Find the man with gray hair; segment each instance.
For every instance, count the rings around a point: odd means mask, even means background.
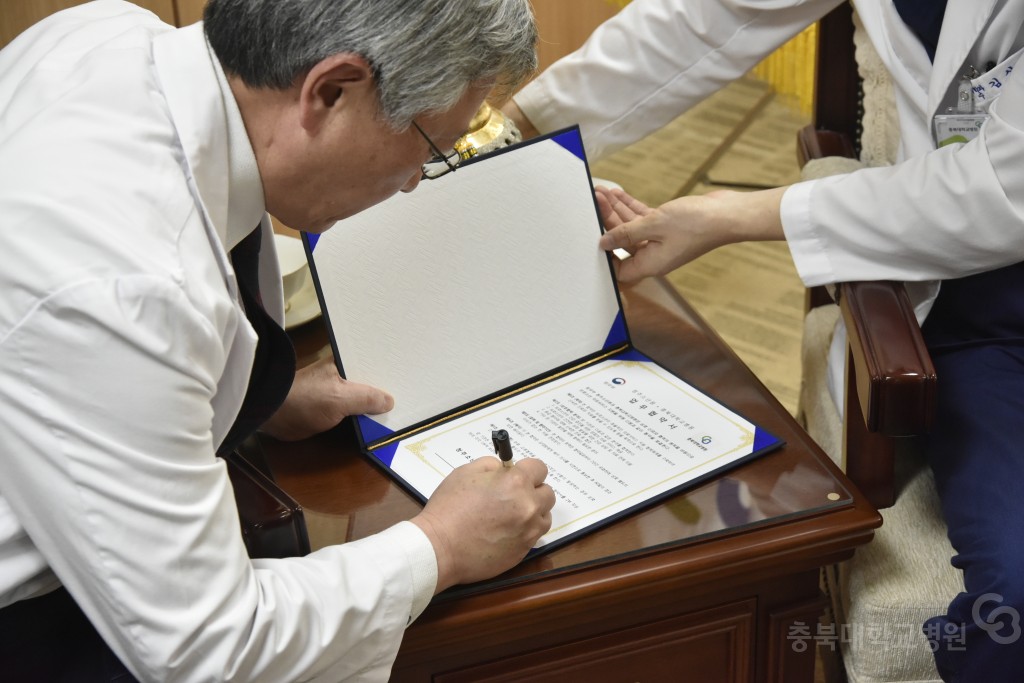
[[[97,0],[45,19],[0,51],[0,213],[5,231],[0,263],[0,601],[0,657],[11,680],[387,680],[405,627],[447,586],[491,577],[517,564],[549,526],[553,497],[542,462],[526,458],[509,471],[487,456],[454,471],[418,516],[366,539],[283,560],[249,560],[244,545],[222,454],[258,428],[280,439],[298,439],[331,428],[347,415],[389,411],[393,399],[381,390],[344,381],[329,360],[295,372],[294,354],[282,330],[283,304],[268,214],[315,233],[398,192],[414,190],[437,149],[449,149],[492,88],[512,89],[535,69],[535,26],[526,0],[209,0],[203,24],[175,30],[127,1]]]

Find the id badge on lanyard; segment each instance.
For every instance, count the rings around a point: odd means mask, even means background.
[[[1020,56],[1021,50],[1009,57],[980,75],[973,67],[962,77],[958,85],[956,106],[947,107],[946,113],[936,115],[933,120],[933,133],[937,147],[958,143],[965,143],[977,137],[984,123],[989,117],[988,108],[998,96],[1013,72],[1014,64]]]

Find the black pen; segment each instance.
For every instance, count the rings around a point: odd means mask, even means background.
[[[492,430],[492,441],[494,446],[495,452],[502,462],[503,467],[509,468],[513,466],[513,455],[509,436],[507,430]]]

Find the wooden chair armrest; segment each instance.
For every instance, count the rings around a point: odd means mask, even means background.
[[[905,289],[900,282],[840,282],[837,292],[838,303],[847,328],[848,350],[843,442],[846,473],[877,509],[888,507],[894,503],[898,492],[895,471],[897,452],[913,444],[906,437],[924,434],[930,426],[934,412],[937,377]]]
[[[896,452],[909,442],[898,438],[926,434],[933,418],[937,378],[910,301],[902,283],[886,282],[841,282],[836,288],[836,298],[847,328],[848,350],[843,444],[846,473],[876,507],[883,508],[893,505],[897,493],[894,473]],[[847,135],[815,128],[812,124],[798,132],[797,152],[800,163],[829,156],[856,157],[854,145]],[[822,286],[808,290],[808,308],[826,303],[831,298]]]
[[[797,155],[801,169],[809,160],[833,156],[839,156],[849,158],[857,158],[854,143],[848,135],[833,131],[818,129],[812,124],[801,129],[797,135]]]
[[[837,285],[837,297],[848,331],[858,392],[867,430],[890,436],[909,436],[925,433],[930,425],[936,384],[935,372],[904,286],[900,282],[850,282]],[[811,124],[798,132],[798,154],[802,163],[827,156],[855,157],[854,147],[848,136],[828,130],[818,130]]]
[[[886,281],[842,282],[837,289],[840,308],[846,325],[856,384],[866,428],[870,431],[894,437],[921,435],[929,430],[934,412],[937,380],[935,371],[906,291],[901,283]]]

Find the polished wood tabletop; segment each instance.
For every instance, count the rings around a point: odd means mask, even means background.
[[[850,556],[855,547],[869,541],[881,518],[747,367],[665,280],[651,279],[622,288],[623,307],[634,346],[694,386],[786,441],[783,447],[738,466],[694,488],[683,491],[550,552],[526,560],[513,569],[489,581],[452,588],[439,596],[405,636],[404,654],[459,647],[459,638],[472,638],[495,627],[493,616],[500,611],[502,629],[516,629],[517,616],[529,623],[550,606],[548,617],[557,625],[560,613],[557,604],[568,596],[589,600],[609,614],[644,605],[651,612],[659,610],[658,595],[648,588],[661,582],[665,590],[679,591],[805,573]],[[278,484],[302,506],[313,548],[365,537],[417,514],[422,505],[360,453],[351,427],[345,426],[299,444],[264,440],[265,457]],[[331,353],[322,322],[316,321],[291,332],[302,364]],[[637,600],[628,609],[605,595],[610,584],[618,595],[637,589]]]
[[[548,572],[654,549],[664,545],[692,543],[719,534],[855,505],[849,484],[784,409],[699,315],[662,280],[652,279],[623,289],[623,304],[634,345],[680,377],[753,422],[784,439],[785,447],[741,466],[712,481],[631,516],[557,550],[527,562],[484,586],[456,589],[454,593],[487,588]],[[275,480],[303,506],[314,547],[368,536],[417,513],[422,505],[380,471],[359,450],[350,426],[346,426],[299,444],[264,441],[264,447]],[[301,365],[330,354],[330,348],[320,320],[292,331]]]

